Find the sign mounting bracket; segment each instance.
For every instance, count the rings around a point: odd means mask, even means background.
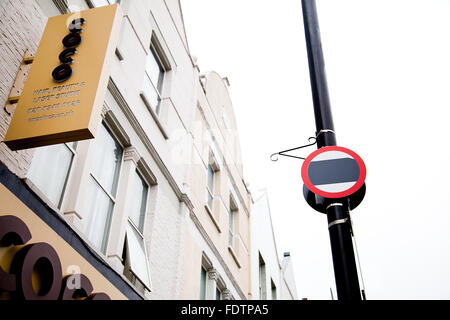
[[[314,142],[298,147],[293,148],[285,150],[275,153],[270,156],[271,161],[278,161],[278,156],[284,156],[298,159],[305,160],[306,158],[301,157],[287,154],[285,153],[292,151],[311,146],[317,143],[317,138],[318,138],[320,134],[328,132],[335,134],[334,130],[328,129],[323,129],[319,131],[315,137],[309,137],[308,140],[310,143],[313,138]]]
[[[8,98],[4,107],[4,109],[10,116],[14,112],[15,106],[18,102],[24,86],[26,80],[29,72],[31,68],[31,65],[34,59],[34,57],[28,49],[26,49],[21,63],[17,73],[12,87],[9,94]]]

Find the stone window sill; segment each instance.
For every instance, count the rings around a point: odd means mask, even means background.
[[[218,222],[215,218],[208,205],[204,204],[206,205],[204,206],[206,210],[206,211],[214,224],[218,232],[220,233],[222,232]]]
[[[238,258],[237,259],[237,255],[233,248],[230,246],[228,246],[228,250],[231,255],[233,258],[239,269],[242,267],[240,262]]]

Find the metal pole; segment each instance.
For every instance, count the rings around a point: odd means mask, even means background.
[[[336,146],[336,140],[329,99],[319,27],[315,0],[302,0],[302,7],[309,66],[311,85],[315,118],[318,149],[325,146]],[[361,295],[351,235],[351,228],[346,207],[346,201],[338,201],[334,202],[330,202],[326,210],[328,222],[332,255],[338,300],[361,300]]]

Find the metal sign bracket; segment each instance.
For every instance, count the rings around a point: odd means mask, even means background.
[[[319,131],[315,137],[309,137],[308,140],[310,143],[312,138],[313,140],[314,138],[314,142],[298,147],[285,150],[275,153],[270,156],[271,161],[278,161],[278,155],[283,156],[305,160],[306,158],[301,157],[287,154],[285,153],[292,151],[311,146],[317,143],[317,138],[323,133],[330,132],[334,134],[336,133],[333,130],[329,129],[323,129]]]
[[[23,58],[17,73],[12,87],[9,94],[8,98],[4,107],[4,109],[10,116],[14,112],[15,106],[18,102],[24,86],[26,80],[29,72],[31,68],[31,65],[34,59],[34,57],[28,49],[27,49],[24,54]]]

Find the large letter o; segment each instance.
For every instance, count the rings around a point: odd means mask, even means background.
[[[62,282],[62,270],[59,258],[53,247],[46,243],[37,243],[24,246],[15,256],[11,265],[11,272],[16,274],[16,278],[17,288],[16,293],[20,299],[31,300],[54,300],[58,299]],[[33,285],[33,270],[37,267],[42,275],[40,288],[39,292],[35,292]]]

